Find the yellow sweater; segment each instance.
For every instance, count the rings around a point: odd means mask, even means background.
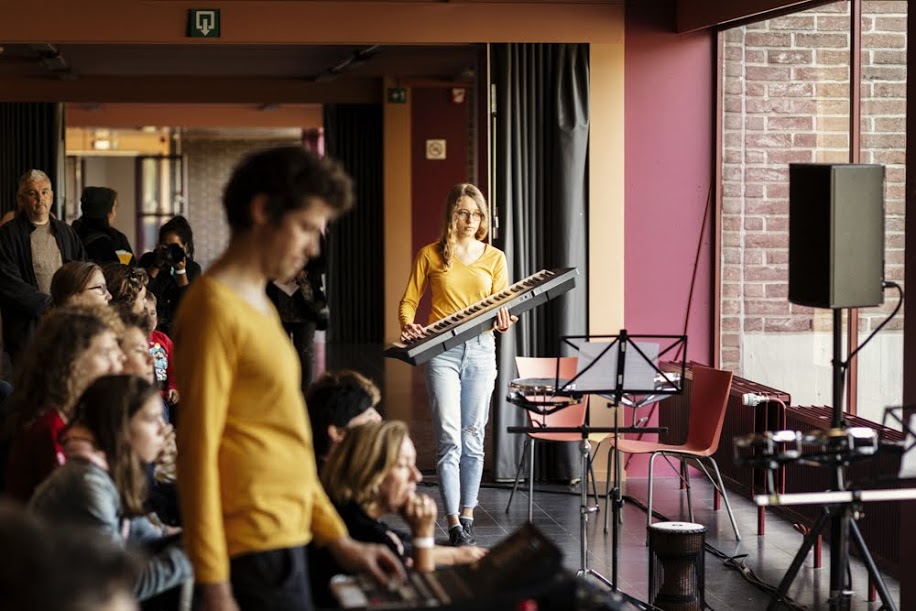
[[[178,487],[183,519],[184,544],[199,583],[217,583],[229,579],[229,558],[244,553],[304,545],[314,537],[323,544],[346,534],[346,528],[319,483],[312,445],[312,436],[300,387],[299,360],[275,312],[267,316],[251,306],[228,287],[204,275],[186,292],[176,320],[174,344],[177,383],[182,390],[181,417],[178,439]]]
[[[399,318],[401,326],[413,323],[419,301],[429,285],[431,293],[431,310],[428,325],[502,290],[508,286],[506,257],[502,251],[488,244],[481,257],[470,265],[466,265],[456,257],[452,258],[451,269],[446,269],[436,243],[423,246],[416,256],[411,274],[399,307]]]

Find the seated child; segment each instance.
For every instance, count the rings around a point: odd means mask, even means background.
[[[179,400],[179,394],[177,389],[171,356],[173,349],[173,343],[169,336],[158,329],[157,299],[154,293],[148,291],[145,296],[146,304],[146,313],[151,320],[152,330],[149,336],[149,351],[153,358],[156,380],[162,389],[163,398],[171,405],[176,405]]]
[[[149,488],[149,508],[166,524],[178,526],[179,522],[179,514],[175,484],[177,451],[174,428],[170,423],[168,404],[162,399],[163,418],[167,424],[165,433],[166,443],[163,451],[154,463],[150,464],[147,469]],[[126,357],[122,373],[139,376],[151,384],[156,384],[152,358],[148,345],[148,339],[152,326],[148,315],[122,311],[121,316],[124,326],[124,331],[121,341],[121,347]]]

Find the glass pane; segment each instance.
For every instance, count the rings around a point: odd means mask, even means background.
[[[186,184],[186,162],[183,156],[162,156],[160,157],[140,157],[141,211],[145,214],[157,214],[171,217],[177,214],[185,214],[186,198],[185,192]]]
[[[156,213],[158,211],[160,196],[160,176],[158,159],[151,157],[144,157],[140,159],[140,166],[139,179],[141,187],[140,208],[140,212],[144,214]]]
[[[904,202],[905,192],[907,3],[865,0],[862,7],[862,27],[861,140],[860,153],[862,163],[876,163],[885,165],[885,280],[897,282],[902,288],[904,277]],[[903,310],[859,353],[858,415],[880,422],[886,405],[899,405],[902,401],[903,369]],[[898,300],[897,291],[886,290],[884,307],[860,310],[859,341],[863,341],[892,311]]]
[[[139,217],[136,252],[138,260],[143,253],[153,250],[156,246],[158,242],[158,235],[159,227],[170,217],[150,216]]]
[[[169,157],[170,185],[170,208],[169,212],[172,216],[186,213],[185,205],[186,201],[184,190],[185,186],[185,157]]]
[[[722,366],[750,379],[791,393],[794,405],[832,404],[832,312],[788,303],[788,164],[794,162],[848,162],[849,136],[850,15],[848,2],[837,2],[813,9],[724,31],[723,106],[721,349]]]

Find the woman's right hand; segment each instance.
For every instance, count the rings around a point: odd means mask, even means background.
[[[401,342],[406,342],[423,337],[425,334],[423,326],[415,323],[409,323],[409,324],[402,326],[400,338]]]
[[[432,536],[435,530],[435,524],[437,513],[437,508],[435,502],[430,496],[423,494],[415,494],[409,498],[401,511],[402,515],[409,526],[414,537],[423,537]]]

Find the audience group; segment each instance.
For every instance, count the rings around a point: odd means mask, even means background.
[[[228,320],[226,330],[213,326],[213,295],[222,308],[234,299],[231,277],[218,263],[189,291],[202,269],[193,259],[193,234],[186,219],[176,216],[161,227],[158,248],[136,259],[126,237],[112,226],[118,207],[117,192],[105,187],[87,187],[82,194],[82,216],[72,227],[53,217],[51,179],[34,169],[20,178],[17,215],[0,227],[0,307],[5,351],[11,359],[10,394],[0,399],[0,532],[7,546],[0,568],[0,607],[7,609],[156,609],[217,608],[206,597],[207,585],[228,577],[218,572],[231,570],[233,593],[238,573],[264,569],[232,549],[233,539],[240,531],[242,544],[257,536],[259,510],[273,520],[275,506],[227,517],[234,501],[243,512],[252,504],[294,502],[296,490],[269,490],[249,469],[260,463],[246,450],[236,481],[212,490],[202,465],[218,454],[221,466],[234,443],[251,443],[240,416],[224,415],[215,434],[206,427],[215,424],[198,409],[218,391],[227,393],[227,402],[238,400],[239,376],[277,376],[266,352],[260,365],[232,343],[231,334],[262,323],[285,332],[272,305],[266,322],[253,310]],[[329,584],[334,574],[368,570],[378,578],[479,560],[485,549],[436,545],[436,502],[417,488],[423,478],[416,465],[416,451],[405,423],[381,419],[379,388],[365,376],[350,369],[325,373],[309,385],[299,385],[300,367],[281,371],[296,381],[276,396],[294,390],[298,415],[279,410],[283,422],[266,423],[283,441],[260,450],[273,465],[296,456],[297,464],[283,464],[287,487],[314,480],[316,492],[309,490],[304,527],[306,591],[318,606],[335,606]],[[258,190],[249,195],[253,217],[240,223],[226,204],[236,245],[259,232]],[[225,525],[212,530],[229,541],[210,540],[197,527],[213,494],[219,499]],[[231,565],[201,563],[215,549],[231,555]],[[300,151],[279,150],[280,161],[310,164]],[[236,594],[224,608],[254,608]],[[264,221],[264,233],[285,231],[277,220]],[[294,207],[271,210],[274,220],[297,213]],[[270,394],[276,389],[257,383],[250,391]],[[270,262],[261,251],[253,259]],[[384,520],[399,515],[394,527]],[[234,489],[244,502],[229,497]],[[301,270],[306,260],[293,259]]]

